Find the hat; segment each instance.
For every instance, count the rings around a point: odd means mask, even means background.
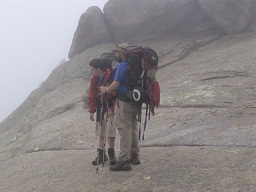
[[[121,43],[116,45],[116,49],[114,51],[122,52],[123,53],[127,53],[127,48],[130,46],[126,43]]]

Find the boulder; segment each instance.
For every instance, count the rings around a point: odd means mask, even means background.
[[[78,26],[74,35],[70,49],[68,56],[70,58],[80,53],[86,49],[92,46],[112,41],[111,40],[111,34],[107,26],[102,12],[100,8],[96,6],[91,6],[93,7],[88,8],[86,12],[82,14],[79,21]]]
[[[184,33],[200,33],[206,31],[214,31],[219,34],[229,34],[238,33],[252,23],[256,16],[255,12],[256,4],[256,0],[243,0],[239,1],[233,0],[170,0],[161,0],[157,1],[151,0],[110,0],[104,5],[104,15],[98,7],[90,7],[81,17],[76,31],[73,40],[69,53],[69,59],[90,47],[103,43],[132,42],[136,42],[139,40],[157,39],[166,36]]]
[[[201,11],[200,8],[195,0],[161,0],[157,1],[153,0],[132,0],[128,1],[124,0],[109,0],[105,5],[103,11],[104,11],[104,15],[112,33],[113,37],[116,41],[127,39],[140,38],[142,36],[148,36],[164,34],[169,32],[181,25],[185,26],[196,14]]]
[[[255,4],[256,4],[255,0],[238,0],[240,1],[234,0],[198,0],[199,4],[201,8],[211,19],[215,21],[218,27],[222,29],[225,33],[230,34],[232,34],[237,33],[241,31],[251,23],[253,22],[255,15]]]

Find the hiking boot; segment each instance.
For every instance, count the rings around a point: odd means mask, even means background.
[[[139,161],[141,160],[137,158],[133,158],[129,159],[129,162],[133,164],[134,165],[138,165],[142,162]]]
[[[132,167],[131,167],[129,162],[127,161],[123,162],[118,162],[114,165],[110,166],[110,171],[128,171],[132,170]]]
[[[115,150],[112,148],[108,148],[108,152],[109,162],[110,165],[114,165],[118,162],[117,161],[115,154]]]
[[[98,154],[95,160],[92,161],[93,166],[94,165],[97,165],[97,160],[99,156],[98,164],[102,164],[103,162],[103,151],[104,153],[104,162],[109,160],[108,159],[108,158],[106,154],[103,150],[104,149],[99,149],[98,147],[97,152]]]
[[[139,157],[139,153],[138,152],[136,153],[135,151],[131,151],[129,162],[133,164],[134,165],[139,165],[141,163]]]

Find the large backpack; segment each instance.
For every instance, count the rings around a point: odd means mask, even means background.
[[[111,74],[109,80],[108,79],[108,84],[111,84],[113,82],[115,73],[116,72],[116,68],[118,64],[118,62],[114,59],[115,57],[113,52],[106,52],[104,53],[103,53],[100,55],[100,59],[104,60],[103,61],[103,63],[105,67],[110,69],[111,70]]]
[[[114,59],[114,54],[111,52],[104,52],[106,53],[102,53],[100,56],[100,59],[102,59],[104,66],[104,67],[108,68],[112,70],[112,62]]]
[[[146,127],[147,115],[150,121],[150,111],[154,116],[154,108],[159,106],[160,102],[160,89],[159,84],[156,79],[156,73],[158,65],[158,56],[156,52],[152,49],[148,47],[136,46],[130,46],[127,50],[127,65],[129,73],[129,81],[132,88],[131,94],[130,96],[133,100],[138,106],[138,120],[141,126],[141,120],[142,104],[146,104],[146,112],[144,126],[144,131]],[[142,139],[144,139],[144,133],[143,134]],[[139,131],[141,132],[141,127]]]

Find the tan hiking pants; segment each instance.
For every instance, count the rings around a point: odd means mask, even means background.
[[[118,157],[118,161],[123,162],[128,160],[132,157],[135,158],[139,158],[139,153],[140,151],[139,146],[138,129],[137,112],[138,114],[137,106],[131,105],[133,104],[129,102],[125,102],[118,100],[115,107],[115,115],[114,119],[115,125],[119,132],[120,136],[120,153]]]

